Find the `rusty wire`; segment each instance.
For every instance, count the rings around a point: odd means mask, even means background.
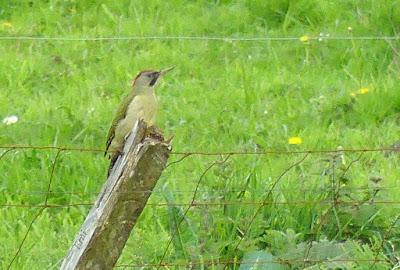
[[[389,227],[386,231],[383,236],[378,250],[378,247],[375,251],[375,260],[372,264],[369,269],[373,269],[379,256],[379,251],[383,249],[386,241],[394,227],[399,220],[400,219],[400,215],[397,215],[395,219],[393,220],[389,226]]]
[[[172,233],[170,237],[166,247],[162,255],[158,265],[157,268],[158,269],[162,266],[163,260],[164,260],[175,235],[179,232],[179,227],[185,218],[190,209],[196,204],[194,204],[197,194],[198,190],[203,179],[207,173],[209,171],[215,166],[218,164],[222,164],[226,162],[227,162],[231,155],[227,155],[227,157],[222,160],[223,161],[217,160],[213,162],[208,166],[207,167],[200,176],[196,184],[196,186],[192,196],[191,203],[187,205],[187,207],[183,214],[181,218],[178,222],[176,226],[176,230]]]
[[[321,154],[326,153],[369,152],[377,152],[398,151],[398,149],[391,147],[384,147],[380,148],[357,148],[335,149],[319,149],[297,150],[267,150],[255,152],[253,151],[242,151],[238,150],[230,151],[203,151],[199,150],[193,151],[174,151],[170,153],[173,155],[178,155],[189,156],[193,155],[206,156],[215,156],[238,155],[262,155],[275,154],[279,155],[300,154]],[[0,149],[22,149],[51,150],[71,151],[84,152],[100,152],[104,154],[105,150],[101,148],[87,148],[83,147],[63,146],[50,146],[28,145],[0,145]]]
[[[143,36],[139,35],[135,36],[43,36],[16,35],[12,36],[0,36],[0,41],[27,41],[32,42],[36,41],[45,42],[101,42],[106,41],[108,42],[115,41],[178,41],[182,42],[185,41],[208,42],[254,42],[301,42],[300,37],[296,36],[206,36],[202,35],[198,36],[168,35],[153,35]],[[340,35],[336,36],[307,36],[307,40],[312,40],[347,41],[393,41],[400,40],[400,36],[394,35],[390,36],[380,35],[357,36],[351,35],[347,36]]]
[[[89,196],[99,195],[101,191],[96,191],[49,191],[48,194],[59,195],[64,195]],[[1,190],[0,194],[13,195],[39,196],[47,193],[47,191],[42,191],[38,190],[34,191],[28,191],[20,190],[16,191],[10,190]],[[361,186],[359,187],[345,187],[347,191],[362,191],[374,189],[377,189],[381,191],[388,190],[393,190],[400,189],[400,186],[381,186],[377,187]],[[215,196],[220,195],[217,193],[236,193],[249,191],[246,189],[234,189],[230,190],[218,189],[208,190],[202,189],[197,191],[200,193],[205,193],[212,192]],[[161,190],[152,190],[130,191],[115,191],[113,190],[109,193],[134,194],[154,194],[161,195],[165,193]],[[317,187],[313,188],[307,188],[306,191],[319,192],[324,192],[331,191],[331,188],[326,188]],[[286,192],[287,191],[297,191],[300,189],[298,187],[292,188],[284,187],[286,188],[275,188],[274,191]],[[174,194],[193,194],[194,190],[174,190]],[[248,192],[256,192],[256,190],[251,190]],[[271,189],[267,189],[263,192],[267,192]]]
[[[392,200],[375,200],[371,201],[359,200],[338,200],[334,195],[331,199],[317,200],[277,201],[271,200],[272,191],[277,191],[294,190],[294,188],[276,188],[281,179],[291,170],[299,165],[311,154],[319,154],[330,153],[334,154],[343,153],[361,153],[358,157],[351,161],[342,173],[341,178],[345,175],[354,164],[360,160],[364,153],[369,152],[375,152],[396,151],[396,149],[390,148],[361,148],[359,149],[341,149],[327,150],[322,149],[289,151],[271,150],[259,152],[235,151],[208,152],[202,151],[180,152],[174,152],[171,154],[182,155],[179,159],[168,164],[167,168],[173,165],[181,162],[190,156],[216,156],[225,157],[222,160],[218,159],[208,165],[197,180],[194,190],[178,190],[175,192],[186,193],[191,193],[192,197],[189,203],[148,203],[147,206],[161,207],[178,206],[186,208],[174,231],[172,231],[168,242],[158,263],[152,264],[145,264],[119,265],[116,267],[154,267],[158,269],[162,267],[171,266],[180,266],[202,264],[218,264],[225,265],[225,269],[230,264],[239,262],[236,260],[221,260],[209,262],[205,261],[200,262],[166,263],[164,261],[174,238],[179,232],[179,227],[191,209],[195,207],[210,207],[230,205],[251,206],[257,206],[254,214],[251,218],[238,241],[234,247],[234,252],[238,249],[242,241],[251,229],[253,223],[263,207],[274,205],[287,205],[326,204],[332,206],[322,214],[317,222],[318,226],[313,227],[312,235],[316,236],[327,221],[326,215],[338,205],[341,204],[353,206],[358,206],[362,204],[400,204],[400,201]],[[269,154],[287,155],[296,154],[303,154],[303,157],[285,169],[276,179],[272,184],[270,188],[264,191],[266,195],[261,201],[215,201],[211,200],[201,201],[196,201],[197,196],[201,191],[200,186],[204,177],[214,166],[227,162],[230,157],[236,155],[266,155]],[[92,206],[94,202],[81,202],[65,204],[50,204],[48,201],[51,196],[57,194],[68,194],[70,195],[89,194],[99,195],[97,191],[84,192],[62,191],[53,191],[51,190],[57,163],[62,152],[67,151],[90,152],[104,152],[104,149],[71,147],[43,146],[17,145],[0,145],[0,149],[6,149],[0,156],[0,160],[10,152],[17,149],[26,149],[53,150],[57,151],[51,169],[46,191],[17,191],[13,192],[9,191],[2,191],[0,193],[11,194],[26,194],[45,195],[43,204],[0,204],[0,207],[33,208],[40,208],[30,222],[26,232],[7,268],[10,269],[17,257],[20,256],[23,246],[33,226],[45,209],[50,208],[62,208],[88,206]],[[313,239],[311,236],[309,246],[303,260],[297,260],[305,265],[314,262],[352,261],[359,262],[363,260],[329,260],[313,261],[308,258],[308,254],[312,246]],[[398,220],[400,216],[397,217],[390,227],[382,237],[381,248],[382,249],[388,236]],[[333,186],[330,188],[321,189],[315,188],[308,188],[310,191],[321,190],[335,192]],[[349,187],[348,190],[368,190],[372,187]],[[387,260],[378,260],[379,253],[377,252],[374,260],[368,260],[374,263]],[[397,186],[375,188],[380,190],[400,188]],[[161,191],[145,190],[140,193],[161,193]],[[280,263],[297,262],[294,260],[279,260]],[[229,190],[229,192],[243,192],[247,189],[241,189],[239,190]],[[266,263],[270,263],[275,261],[267,261],[263,262],[258,260],[259,264]],[[240,264],[252,263],[251,262],[241,261]],[[219,191],[227,192],[224,189]],[[213,190],[214,193],[219,190]]]
[[[336,165],[335,165],[337,157],[332,157],[331,156],[332,160],[330,160],[332,167],[332,172],[331,176],[332,184],[330,188],[332,194],[331,201],[331,205],[316,221],[318,226],[313,226],[311,232],[307,247],[303,256],[305,260],[308,260],[313,245],[313,241],[315,241],[321,230],[325,225],[327,221],[327,216],[331,211],[335,211],[336,206],[337,206],[339,201],[337,198],[337,190],[335,180],[336,173],[335,171]],[[352,160],[342,173],[343,178],[349,170],[351,166],[360,160],[363,154],[362,152],[356,159]],[[304,261],[302,267],[305,268],[307,263]]]
[[[309,153],[306,153],[301,159],[292,164],[281,173],[276,179],[273,183],[270,189],[265,196],[263,201],[262,202],[255,211],[254,215],[251,217],[249,222],[246,228],[242,230],[242,235],[234,247],[234,251],[237,251],[242,241],[247,235],[251,228],[253,223],[260,212],[262,208],[268,201],[268,200],[272,194],[272,192],[276,186],[285,175],[293,168],[294,168],[300,164],[308,157]],[[225,269],[229,266],[226,263],[224,269]]]
[[[231,205],[256,206],[264,207],[271,205],[315,205],[320,204],[318,205],[332,204],[332,200],[326,199],[328,200],[309,200],[287,201],[219,201],[212,202],[208,201],[193,201],[189,203],[148,203],[145,205],[156,207],[185,206],[190,208],[195,207],[201,207],[205,206],[212,207]],[[0,208],[44,208],[63,208],[85,206],[90,206],[94,204],[94,202],[77,202],[79,203],[59,204],[0,204]],[[378,205],[385,204],[389,205],[400,204],[400,200],[383,200],[379,201],[375,200],[370,202],[371,201],[359,200],[350,200],[348,201],[337,201],[334,203],[339,205],[358,206],[362,204]]]
[[[48,206],[48,201],[50,194],[51,185],[54,177],[56,165],[60,155],[63,150],[62,149],[58,149],[52,165],[51,170],[50,176],[48,181],[48,185],[47,192],[45,195],[44,201],[44,205],[40,207],[40,208],[37,213],[31,221],[26,232],[15,253],[7,267],[7,270],[11,269],[12,265],[16,259],[19,255],[26,240],[33,226],[33,225],[40,216]]]
[[[309,264],[316,263],[343,262],[376,262],[383,262],[387,260],[375,259],[322,259],[318,260],[314,259],[284,259],[264,260],[260,259],[256,260],[244,260],[240,261],[236,259],[226,260],[216,258],[212,260],[194,261],[172,262],[166,262],[161,264],[162,267],[171,267],[178,266],[185,267],[206,265],[209,266],[214,265],[241,264],[239,265],[253,264],[260,265],[274,263],[284,264],[303,263],[305,262]],[[134,264],[120,264],[115,266],[114,268],[134,268],[153,267],[157,267],[160,263],[138,263]]]

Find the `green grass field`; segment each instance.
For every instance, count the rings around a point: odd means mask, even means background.
[[[158,89],[161,106],[157,125],[168,135],[174,135],[173,151],[249,151],[369,148],[387,147],[400,139],[400,40],[330,40],[323,37],[396,36],[400,30],[400,0],[333,1],[302,0],[294,1],[223,1],[78,1],[72,0],[0,1],[0,36],[99,37],[144,36],[298,37],[304,38],[287,41],[128,40],[86,41],[0,40],[0,120],[13,115],[19,117],[15,124],[0,123],[0,144],[104,148],[107,132],[117,106],[129,89],[131,79],[142,69],[176,66],[175,70],[165,77]],[[277,182],[279,175],[306,155],[232,155],[226,162],[214,166],[203,178],[195,201],[203,202],[266,202],[248,230],[250,220],[259,205],[234,204],[192,207],[174,237],[164,263],[183,263],[167,269],[185,269],[184,262],[196,261],[195,269],[223,269],[221,262],[232,260],[231,269],[394,269],[400,257],[400,177],[398,153],[386,155],[382,152],[309,154]],[[0,269],[58,269],[90,207],[46,208],[34,223],[16,260],[9,265],[39,208],[4,207],[8,204],[43,205],[56,152],[52,150],[17,149],[6,153],[2,148],[0,166]],[[94,201],[105,180],[108,162],[102,153],[63,151],[59,156],[54,173],[49,204],[70,204]],[[146,208],[131,236],[118,263],[136,265],[158,263],[186,206],[153,207]],[[150,199],[151,203],[189,203],[200,174],[213,162],[227,156],[193,156],[166,169]],[[301,137],[302,144],[289,145],[290,137]],[[245,261],[265,261],[255,268],[252,263],[239,263]],[[305,41],[304,36],[319,37],[323,38]],[[170,162],[181,158],[172,154]],[[333,200],[347,203],[332,205]]]

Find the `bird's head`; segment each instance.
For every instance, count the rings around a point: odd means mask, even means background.
[[[137,75],[133,81],[132,86],[137,90],[141,90],[145,91],[146,90],[150,90],[154,89],[157,84],[157,83],[161,77],[169,71],[173,69],[175,67],[170,67],[168,68],[159,70],[159,71],[150,70],[146,70],[142,71]]]

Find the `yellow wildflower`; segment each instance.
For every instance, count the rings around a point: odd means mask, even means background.
[[[362,87],[364,88],[360,88],[358,91],[354,92],[351,92],[350,95],[352,97],[357,97],[355,96],[360,95],[367,94],[369,92],[369,88],[365,87]]]
[[[309,42],[310,38],[309,36],[305,35],[304,35],[300,37],[299,40],[304,43],[305,43]]]
[[[369,89],[366,87],[362,87],[364,88],[360,88],[358,91],[359,94],[365,94],[369,92]]]
[[[3,28],[12,28],[13,27],[11,22],[3,22],[2,24]]]
[[[301,137],[295,136],[296,137],[291,137],[288,139],[288,143],[291,145],[297,145],[302,143],[302,141]]]

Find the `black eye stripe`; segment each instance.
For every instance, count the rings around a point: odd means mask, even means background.
[[[158,77],[156,77],[152,79],[149,85],[149,86],[153,86],[157,81]]]

